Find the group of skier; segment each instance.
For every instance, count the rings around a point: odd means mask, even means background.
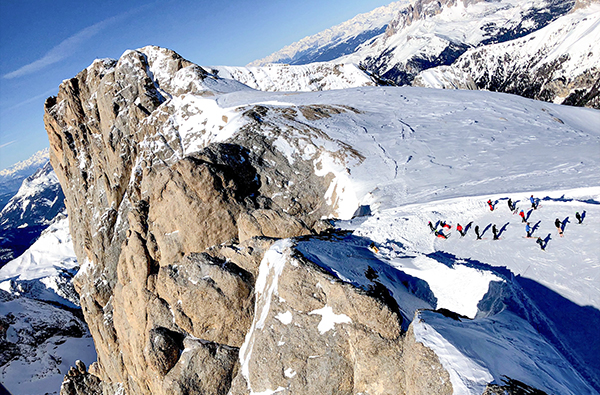
[[[518,214],[521,218],[523,223],[525,223],[526,238],[534,238],[533,234],[539,225],[540,221],[532,227],[528,220],[532,210],[536,210],[540,207],[540,200],[531,195],[529,199],[531,206],[530,212],[526,215],[524,211],[517,208],[516,202],[513,202],[511,198],[508,199],[508,206],[510,211],[514,214]],[[450,230],[452,226],[444,221],[439,221],[434,225],[430,220],[428,224],[431,231],[439,238],[447,239],[450,235],[444,232]],[[560,237],[564,237],[564,232],[566,225],[569,221],[568,217],[561,221],[557,217],[554,223]],[[464,228],[459,222],[456,227],[457,232],[464,238],[473,223],[471,220]],[[492,226],[493,239],[498,240],[506,225],[499,231],[495,223]],[[536,242],[544,251],[550,238],[543,239],[537,236]],[[583,211],[582,213],[576,212],[575,216],[579,224],[582,224],[587,212]],[[474,229],[476,240],[481,240],[483,235],[477,224]],[[487,202],[490,211],[495,211],[495,203],[489,198]],[[488,225],[483,233],[490,227]],[[437,228],[440,224],[440,229]]]

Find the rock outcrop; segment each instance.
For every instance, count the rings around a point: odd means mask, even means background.
[[[411,378],[402,367],[409,359],[427,369],[442,369],[438,362],[420,363],[424,357],[406,357],[401,316],[384,301],[331,275],[308,260],[295,255],[290,241],[273,245],[276,239],[319,233],[330,226],[320,218],[337,212],[336,190],[330,188],[331,174],[316,174],[315,159],[323,149],[313,141],[326,141],[340,161],[364,160],[359,153],[298,118],[315,121],[344,112],[357,112],[353,108],[315,105],[283,110],[251,105],[221,117],[203,107],[179,105],[187,100],[196,103],[225,91],[245,88],[217,77],[168,50],[150,47],[125,53],[118,61],[100,60],[60,86],[58,96],[46,100],[45,122],[51,145],[51,161],[64,189],[76,254],[83,265],[75,280],[85,318],[95,341],[98,357],[88,372],[67,375],[62,394],[90,393],[165,394],[242,394],[284,387],[294,393],[417,393],[428,386],[428,380]],[[302,145],[304,156],[288,157],[276,144]],[[196,122],[191,133],[185,127],[185,121]],[[286,127],[271,120],[284,120]]]

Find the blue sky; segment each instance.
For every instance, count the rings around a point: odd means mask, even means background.
[[[389,4],[392,0],[318,0],[286,1],[264,0],[247,1],[235,0],[213,1],[171,0],[150,2],[146,1],[108,0],[98,1],[0,0],[0,170],[5,168],[48,146],[47,138],[43,124],[43,104],[46,97],[57,94],[60,81],[73,77],[97,58],[118,58],[125,50],[138,48],[151,44],[173,49],[185,58],[201,65],[225,65],[242,66],[254,60],[268,55],[306,36],[311,35],[382,5]]]

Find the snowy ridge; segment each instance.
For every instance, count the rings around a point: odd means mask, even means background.
[[[49,162],[32,175],[25,179],[18,191],[9,201],[0,213],[0,266],[5,263],[15,258],[28,248],[39,235],[64,208],[64,196],[57,178]]]
[[[495,89],[503,85],[518,84],[514,76],[518,75],[539,76],[539,85],[551,84],[557,80],[562,80],[569,84],[586,73],[598,73],[597,66],[600,62],[600,4],[592,4],[586,8],[579,9],[558,19],[549,25],[524,37],[509,42],[492,45],[467,51],[451,66],[440,67],[423,71],[415,78],[414,85],[437,88],[457,88],[471,87],[476,84],[487,89]],[[561,102],[577,87],[576,85],[554,97],[552,101]]]
[[[6,169],[0,170],[0,183],[4,182],[5,178],[13,176],[17,173],[28,171],[31,169],[36,169],[46,163],[49,159],[49,147],[39,151],[34,154],[26,160],[17,163]],[[35,171],[31,171],[32,174]]]
[[[365,33],[372,32],[379,34],[384,27],[396,17],[397,13],[410,3],[406,0],[402,0],[378,8],[368,13],[360,14],[353,18],[340,24],[311,36],[306,37],[297,42],[287,46],[280,50],[262,59],[252,62],[247,66],[263,66],[272,63],[306,64],[315,60],[299,63],[295,63],[303,56],[310,57],[314,57],[328,50]]]
[[[279,64],[273,64],[260,67],[231,67],[223,66],[211,68],[217,71],[219,77],[236,80],[255,89],[265,91],[319,91],[364,86],[374,86],[375,84],[363,71],[353,64],[310,63],[312,64],[294,66]]]
[[[24,180],[46,164],[49,160],[49,150],[48,148],[34,154],[33,156],[26,160],[18,163],[6,169],[0,170],[0,210],[3,209],[6,204],[18,190]]]
[[[450,375],[455,393],[480,394],[489,382],[501,384],[504,375],[550,393],[572,394],[597,393],[585,380],[598,384],[600,367],[595,356],[600,351],[595,343],[586,340],[595,336],[595,324],[600,322],[600,247],[596,242],[600,236],[600,187],[582,189],[531,192],[542,200],[540,208],[528,214],[530,222],[537,225],[533,234],[546,240],[546,252],[542,251],[534,239],[525,239],[521,218],[508,209],[507,200],[510,196],[520,209],[528,210],[530,191],[445,200],[380,211],[372,216],[337,222],[338,228],[352,230],[351,235],[338,238],[301,241],[295,247],[303,256],[327,269],[343,280],[367,289],[374,274],[393,294],[407,322],[412,321],[416,339],[434,350]],[[427,225],[428,220],[435,224],[440,220],[448,221],[453,227],[445,232],[450,237],[446,240],[435,237]],[[453,318],[421,309],[445,309],[460,314],[462,318]],[[565,221],[564,237],[559,237],[553,223],[557,217]],[[493,223],[501,229],[500,240],[493,240],[490,229]],[[458,222],[465,226],[472,222],[463,238],[455,229]],[[578,224],[574,217],[575,211],[586,214],[583,224]],[[478,225],[484,240],[476,240],[473,228]],[[492,199],[495,209],[491,212],[485,203],[487,197]],[[372,241],[380,251],[376,255],[367,248]],[[569,324],[580,319],[593,325]],[[408,291],[403,284],[411,284]]]

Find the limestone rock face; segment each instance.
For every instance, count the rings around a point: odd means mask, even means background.
[[[330,160],[342,163],[365,160],[358,152],[309,124],[344,112],[357,113],[353,108],[316,105],[281,109],[257,105],[238,108],[235,113],[221,114],[212,97],[232,89],[248,89],[222,80],[164,48],[148,47],[126,53],[117,61],[98,61],[61,86],[57,97],[46,100],[45,122],[51,145],[51,161],[64,191],[76,253],[82,266],[75,280],[84,315],[95,341],[98,359],[85,373],[85,367],[74,368],[63,384],[63,394],[243,394],[284,388],[295,394],[410,394],[429,386],[427,382],[408,385],[405,361],[423,361],[406,355],[400,317],[386,303],[347,283],[342,282],[294,252],[292,242],[277,239],[316,234],[331,227],[323,218],[334,214],[338,208],[336,188],[330,188],[331,176],[314,163],[326,144]],[[289,143],[304,154],[290,157],[279,147]],[[422,369],[442,369],[429,358]]]
[[[211,256],[204,253],[206,249],[263,236],[277,237],[309,234],[322,228],[321,218],[332,210],[322,199],[326,188],[326,179],[314,175],[309,164],[297,171],[280,152],[270,146],[270,140],[258,137],[251,128],[270,127],[248,114],[244,132],[226,143],[207,143],[188,155],[185,151],[188,140],[166,132],[180,108],[172,102],[187,95],[214,96],[219,90],[216,78],[171,51],[154,47],[147,47],[139,51],[128,51],[117,61],[97,61],[79,74],[61,85],[58,96],[47,100],[45,122],[51,145],[51,160],[65,193],[76,254],[84,266],[75,281],[84,314],[96,343],[98,361],[90,369],[103,380],[122,384],[125,391],[134,394],[186,393],[187,379],[175,376],[190,373],[189,363],[210,367],[212,374],[201,379],[210,394],[227,392],[237,361],[237,354],[253,318],[254,302],[254,281],[261,256],[230,254],[230,260],[216,252]],[[288,183],[292,191],[302,184],[302,192],[275,196]],[[201,339],[190,355],[183,350],[189,339]],[[174,386],[164,385],[167,375]],[[262,108],[249,112],[266,114]]]
[[[242,369],[232,388],[232,394],[246,394],[252,392],[274,391],[282,387],[295,394],[402,393],[404,373],[402,369],[402,333],[399,319],[387,306],[349,285],[338,281],[315,265],[305,260],[293,259],[291,245],[279,241],[267,254],[261,264],[260,273],[257,283],[257,309],[252,326],[241,352]]]

